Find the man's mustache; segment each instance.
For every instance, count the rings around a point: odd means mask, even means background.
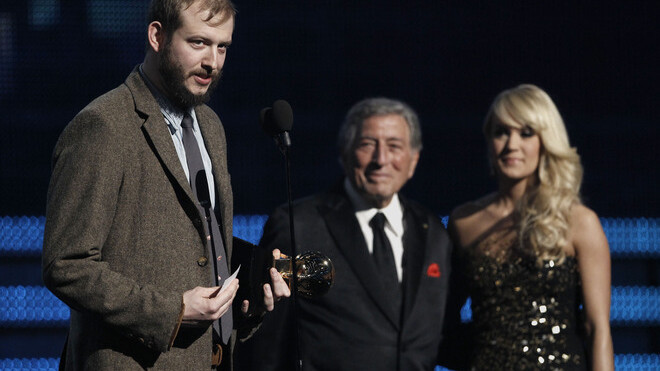
[[[191,71],[191,75],[198,75],[204,77],[202,78],[207,78],[209,77],[213,79],[217,79],[221,76],[222,72],[221,70],[216,70],[212,72],[202,69],[198,70],[196,70],[192,72]]]

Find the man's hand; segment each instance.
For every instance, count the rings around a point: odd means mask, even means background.
[[[184,321],[199,320],[207,321],[208,320],[217,320],[229,309],[237,292],[239,286],[238,279],[234,279],[228,286],[219,291],[219,287],[195,287],[194,289],[184,292],[183,297],[183,302],[185,307],[183,318]]]
[[[279,301],[283,297],[290,297],[291,293],[287,284],[279,273],[275,268],[270,268],[269,272],[271,277],[271,281],[273,284],[273,288],[267,283],[263,285],[264,297],[264,305],[267,311],[273,311],[275,302]],[[242,312],[246,314],[249,308],[249,300],[243,300],[241,308]],[[273,259],[279,259],[281,255],[280,249],[275,249],[273,252]]]

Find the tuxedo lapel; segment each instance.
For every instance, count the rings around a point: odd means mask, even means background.
[[[334,240],[339,251],[345,256],[346,260],[370,297],[390,321],[395,328],[399,329],[399,319],[395,312],[394,304],[382,282],[376,269],[372,258],[368,251],[365,240],[354,213],[353,206],[344,195],[336,195],[337,197],[332,199],[319,210],[320,214],[324,219],[328,229]]]
[[[403,280],[404,292],[403,317],[404,323],[408,315],[412,312],[412,308],[416,298],[423,269],[424,258],[426,249],[428,230],[429,227],[428,222],[403,200],[402,200],[404,207],[404,233],[403,238],[404,254],[403,258],[404,266],[404,276]]]

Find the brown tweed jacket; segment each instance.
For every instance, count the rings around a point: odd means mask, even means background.
[[[201,258],[207,256],[203,223],[159,107],[136,68],[120,86],[96,99],[75,116],[62,133],[54,150],[43,249],[43,278],[47,287],[71,308],[70,330],[62,359],[66,370],[131,370],[135,369],[210,370],[212,341],[210,327],[179,327],[183,292],[197,286],[212,286],[211,264],[204,264]],[[232,250],[232,191],[227,166],[225,133],[219,118],[207,105],[196,107],[196,114],[212,163],[218,201],[216,208],[228,259]]]

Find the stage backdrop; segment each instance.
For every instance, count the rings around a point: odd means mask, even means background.
[[[286,199],[281,156],[258,126],[258,111],[280,97],[289,101],[294,111],[292,162],[294,197],[302,197],[327,187],[341,176],[335,148],[336,133],[346,111],[358,100],[372,95],[403,99],[419,112],[424,133],[424,148],[417,173],[404,191],[443,215],[449,213],[454,206],[487,193],[495,187],[488,173],[481,121],[497,92],[521,83],[534,83],[547,90],[563,113],[571,139],[581,154],[585,168],[584,201],[602,216],[658,216],[658,117],[660,76],[658,2],[632,2],[602,1],[595,4],[560,5],[553,2],[507,5],[499,2],[377,1],[236,1],[238,9],[234,41],[229,51],[222,82],[211,103],[225,123],[229,144],[229,162],[238,213],[267,213]],[[52,151],[59,133],[72,117],[92,99],[119,84],[144,57],[147,1],[129,0],[5,0],[0,3],[0,111],[2,115],[0,142],[0,215],[43,215]]]
[[[524,82],[542,86],[553,98],[564,117],[572,143],[579,149],[585,169],[583,198],[602,218],[613,247],[613,330],[618,369],[657,368],[660,363],[659,270],[658,126],[660,101],[659,36],[660,3],[653,1],[605,1],[575,4],[551,2],[426,1],[236,0],[238,12],[234,36],[219,89],[210,103],[222,119],[226,129],[237,220],[237,235],[256,241],[266,215],[286,200],[283,159],[273,143],[258,127],[258,112],[278,98],[290,101],[294,111],[292,162],[294,198],[305,196],[326,188],[342,177],[335,145],[337,131],[348,108],[362,98],[381,95],[404,100],[419,112],[425,145],[417,171],[403,192],[445,217],[455,206],[495,189],[488,172],[481,122],[496,93]],[[119,85],[144,56],[147,0],[1,0],[0,7],[0,315],[0,369],[53,369],[65,335],[68,310],[41,286],[39,262],[51,154],[59,134],[72,117],[92,99]]]

